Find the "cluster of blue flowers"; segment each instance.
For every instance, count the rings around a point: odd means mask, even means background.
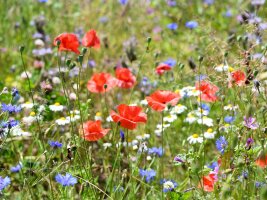
[[[153,180],[156,175],[156,171],[152,169],[145,170],[143,169],[139,169],[139,175],[143,178],[145,178],[146,182],[149,183]]]

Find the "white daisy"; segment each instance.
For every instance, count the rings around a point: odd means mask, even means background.
[[[53,105],[49,105],[49,109],[52,111],[56,112],[63,111],[64,107],[63,105],[59,105],[61,104],[57,102],[58,103],[56,103]]]
[[[94,118],[96,120],[102,120],[102,113],[101,112],[97,112]]]
[[[184,112],[187,108],[186,106],[179,104],[177,105],[171,108],[173,109],[170,111],[170,114],[180,114]]]
[[[16,136],[27,136],[25,137],[30,136],[31,136],[31,133],[23,131],[20,127],[19,125],[12,127],[10,131],[11,135]]]
[[[111,116],[108,116],[106,119],[107,122],[113,122],[113,120]]]
[[[165,122],[171,123],[177,119],[177,116],[175,115],[169,115],[163,118],[164,123]]]
[[[37,116],[35,112],[31,112],[29,116],[25,117],[22,118],[22,122],[26,124],[26,125],[30,125],[34,122],[38,120],[36,119],[40,120],[43,118],[41,116]]]
[[[64,117],[62,117],[60,118],[55,121],[58,125],[62,126],[66,125],[70,123],[70,121]]]
[[[202,124],[202,122],[204,126],[205,125],[209,127],[213,126],[213,119],[206,117],[208,116],[203,116],[203,117],[197,120],[198,124]]]
[[[145,106],[149,104],[148,103],[146,99],[143,100],[142,101],[141,99],[140,104]]]
[[[189,113],[188,114],[185,120],[184,121],[189,123],[190,124],[191,124],[197,120],[196,116],[191,112]]]
[[[187,138],[187,140],[188,140],[190,144],[202,143],[203,141],[203,137],[201,137],[197,134],[193,134],[193,135]]]
[[[25,102],[24,104],[21,104],[21,108],[30,109],[34,108],[33,107],[33,103],[29,102]]]
[[[144,134],[142,135],[137,135],[136,138],[138,140],[146,140],[150,138],[150,134]]]
[[[205,132],[204,133],[204,137],[208,139],[213,139],[215,137],[216,131],[214,131],[210,128]]]
[[[224,110],[234,111],[238,109],[238,105],[234,106],[231,104],[226,105],[228,106],[224,106]]]
[[[112,144],[110,143],[103,143],[104,150],[105,149],[106,149],[112,146]]]
[[[229,69],[228,65],[224,65],[222,64],[216,67],[215,68],[216,71],[219,72],[224,72],[228,71],[228,67]]]

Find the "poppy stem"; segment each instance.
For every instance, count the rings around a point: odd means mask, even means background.
[[[164,111],[162,111],[162,115],[161,124],[162,125],[161,130],[161,146],[162,150],[161,165],[161,170],[162,180],[164,180],[164,161],[163,157],[164,159],[163,154],[164,141],[163,132],[164,132],[163,129],[164,113]],[[163,190],[164,188],[164,184],[162,184],[161,199],[163,200],[164,198],[164,194]]]

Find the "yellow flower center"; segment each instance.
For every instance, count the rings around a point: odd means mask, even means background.
[[[178,90],[175,90],[175,93],[180,93],[180,90],[176,89]]]
[[[64,117],[59,118],[62,120],[66,120],[66,118]]]
[[[233,72],[234,70],[234,68],[230,67],[228,68],[229,72]]]
[[[181,107],[182,107],[182,104],[179,104],[176,106]]]
[[[192,134],[193,138],[198,138],[199,137],[198,134],[193,134],[193,136]]]
[[[168,116],[167,117],[167,118],[171,118],[173,116],[170,115]]]
[[[30,104],[32,103],[28,101],[24,104]]]
[[[210,128],[207,130],[207,133],[212,133],[213,130]]]
[[[225,127],[229,127],[231,125],[229,124],[225,124]]]
[[[53,105],[57,106],[60,106],[60,103],[57,102]]]
[[[30,112],[30,116],[35,116],[35,112]]]
[[[96,115],[96,116],[100,117],[102,115],[101,112],[97,112]]]

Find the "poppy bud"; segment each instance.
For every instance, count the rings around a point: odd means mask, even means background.
[[[60,39],[59,41],[58,39],[56,42],[57,47],[59,47],[61,43]]]
[[[147,42],[149,45],[152,39],[151,38],[151,37],[149,37],[147,38]]]
[[[179,65],[179,69],[181,69],[181,71],[184,67],[184,64],[180,63]]]
[[[229,57],[228,56],[228,52],[225,52],[224,55],[225,58]]]
[[[66,60],[66,65],[69,67],[71,63],[71,60],[69,59]]]
[[[82,52],[83,56],[87,51],[87,48],[82,48]]]
[[[26,46],[20,46],[19,49],[20,53],[22,53],[24,51],[25,47]]]
[[[107,84],[104,84],[104,89],[107,89],[108,85],[107,87]]]
[[[192,70],[195,70],[196,66],[196,65],[193,59],[191,58],[188,60],[189,66]]]
[[[155,59],[156,58],[160,55],[159,54],[157,51],[154,55]]]
[[[242,39],[242,36],[237,36],[237,40],[239,43]]]
[[[79,55],[77,61],[78,59],[78,61],[81,65],[83,61],[83,55]]]
[[[198,59],[199,62],[202,62],[204,58],[203,56],[199,56]]]
[[[70,65],[70,69],[73,69],[76,65],[76,63],[71,63]]]

